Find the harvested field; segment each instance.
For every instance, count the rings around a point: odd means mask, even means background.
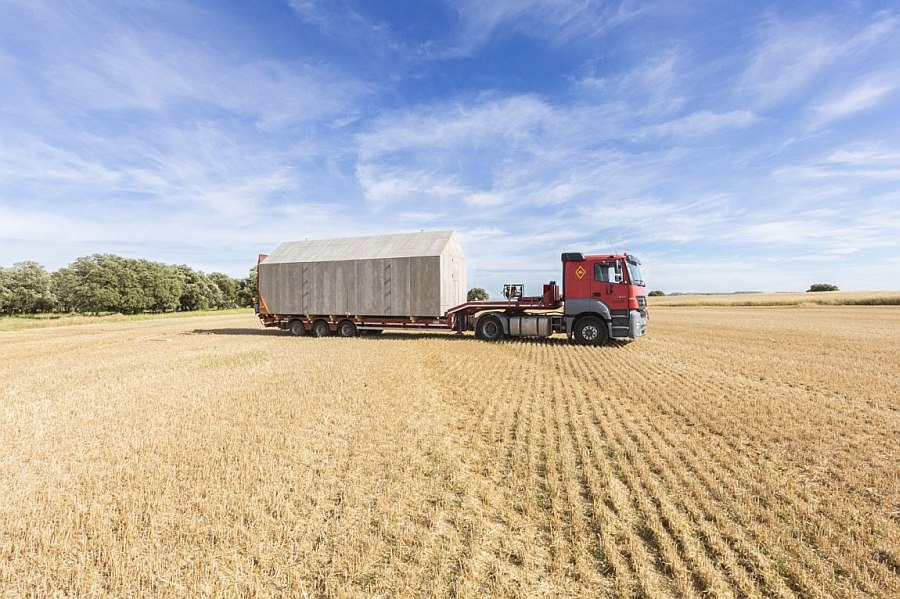
[[[386,334],[372,338],[294,338],[262,328],[249,314],[100,323],[0,332],[0,596],[114,596],[467,597],[900,597],[900,309],[889,307],[656,307],[647,340],[598,348],[569,345],[562,339],[490,343],[440,334]]]
[[[693,294],[649,297],[651,306],[774,306],[809,305],[900,305],[900,291],[834,291],[827,292],[742,293],[726,294]]]

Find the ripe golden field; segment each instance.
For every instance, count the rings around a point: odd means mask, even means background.
[[[695,294],[649,297],[650,306],[719,306],[723,305],[742,306],[776,306],[799,305],[900,305],[900,291],[834,291],[832,292],[794,292],[760,293],[708,294]]]
[[[0,332],[0,596],[73,596],[506,597],[897,597],[900,588],[900,309],[891,306],[654,307],[648,339],[598,348],[569,345],[563,340],[484,342],[440,334],[388,334],[372,338],[293,338],[261,327],[251,314],[95,323]]]

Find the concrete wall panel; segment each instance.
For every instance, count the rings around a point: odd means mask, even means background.
[[[410,316],[410,292],[409,288],[410,272],[410,258],[391,258],[390,276],[390,300],[391,314],[398,316]]]

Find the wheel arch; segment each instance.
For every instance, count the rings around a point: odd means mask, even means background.
[[[564,307],[566,317],[572,317],[576,319],[588,315],[600,316],[604,321],[609,322],[613,319],[609,306],[600,299],[592,298],[579,299],[565,300]]]

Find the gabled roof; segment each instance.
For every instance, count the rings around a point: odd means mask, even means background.
[[[325,262],[349,260],[441,256],[452,240],[458,245],[454,230],[385,235],[286,242],[278,246],[275,251],[264,260],[264,264],[307,262]]]

